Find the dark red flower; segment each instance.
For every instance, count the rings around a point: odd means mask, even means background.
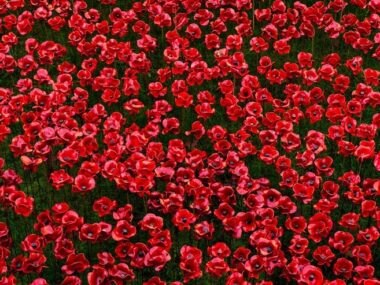
[[[333,270],[334,274],[338,276],[342,276],[343,278],[348,279],[350,278],[353,270],[353,263],[347,259],[345,258],[338,258],[336,262],[335,262],[333,266]]]

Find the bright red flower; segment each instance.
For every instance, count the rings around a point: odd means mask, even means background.
[[[117,222],[116,227],[113,229],[112,234],[112,238],[116,241],[122,241],[127,240],[136,235],[136,227],[135,227],[125,220],[121,220]]]
[[[190,230],[190,225],[194,223],[196,221],[196,217],[189,211],[186,209],[182,209],[178,211],[177,211],[173,217],[172,221],[175,226],[177,226],[180,231],[185,230]]]
[[[88,268],[90,267],[89,261],[88,261],[83,253],[79,253],[81,254],[70,254],[67,259],[65,265],[62,266],[62,271],[66,274],[70,275],[76,272],[80,273],[84,271]]]
[[[321,241],[322,239],[327,237],[333,226],[333,222],[329,216],[323,213],[317,213],[310,218],[308,228],[309,235],[312,240],[317,243]]]
[[[145,266],[154,267],[155,271],[159,271],[164,267],[167,262],[171,260],[171,257],[168,252],[164,249],[158,246],[153,246],[155,247],[150,248],[144,259],[144,264]]]

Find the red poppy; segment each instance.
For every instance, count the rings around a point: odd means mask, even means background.
[[[341,276],[346,279],[349,279],[351,276],[353,269],[353,263],[347,259],[345,258],[338,258],[336,262],[334,263],[333,267],[333,271],[335,275]]]
[[[150,248],[144,259],[144,264],[145,266],[154,267],[155,271],[159,271],[164,267],[167,262],[171,260],[171,257],[168,252],[164,249],[158,246],[153,246],[155,247]]]
[[[136,235],[136,228],[127,221],[125,220],[119,220],[116,225],[112,232],[112,238],[117,241],[120,241],[127,240],[132,237]]]
[[[322,271],[317,267],[310,265],[303,267],[301,274],[301,276],[300,281],[310,285],[313,284],[324,284],[324,279]]]
[[[79,253],[81,254],[70,254],[67,259],[65,263],[66,264],[62,266],[62,271],[66,274],[70,275],[76,272],[80,273],[84,271],[88,268],[90,267],[89,261],[88,261],[83,253]]]
[[[107,197],[102,197],[94,202],[93,206],[93,210],[97,213],[99,217],[103,217],[110,214],[116,207],[117,206],[117,202],[114,200],[112,200]]]
[[[189,211],[186,209],[182,209],[178,211],[177,211],[173,217],[172,221],[174,225],[178,227],[179,230],[188,230],[190,229],[190,225],[194,223],[196,220],[195,216]]]
[[[326,238],[331,230],[333,226],[333,222],[329,216],[323,213],[317,213],[310,218],[308,228],[309,235],[312,240],[316,242],[320,242],[322,238]]]
[[[315,258],[319,266],[320,265],[325,265],[330,266],[331,262],[335,259],[335,254],[331,251],[330,247],[326,245],[321,245],[323,246],[318,246],[315,251],[314,249],[313,255],[313,258]]]
[[[74,180],[74,183],[72,187],[72,191],[78,193],[85,193],[91,191],[95,188],[95,180],[94,178],[79,174]]]
[[[207,262],[206,265],[206,272],[207,272],[213,276],[217,277],[221,277],[221,276],[229,271],[229,268],[227,263],[222,259],[218,257],[216,257]]]

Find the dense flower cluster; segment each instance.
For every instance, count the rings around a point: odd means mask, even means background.
[[[289,1],[213,0],[148,0],[144,1],[108,0],[0,0],[0,135],[1,147],[0,170],[0,284],[121,285],[129,282],[143,285],[216,284],[238,285],[290,283],[316,285],[380,285],[380,207],[380,142],[378,130],[380,126],[380,0]]]

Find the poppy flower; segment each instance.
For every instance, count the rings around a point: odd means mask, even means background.
[[[354,213],[350,212],[350,213],[343,214],[340,221],[339,222],[340,225],[346,228],[351,229],[355,229],[359,227],[358,223],[360,216],[359,214]]]
[[[17,191],[13,188],[9,188],[10,191],[5,191],[7,198],[6,202],[5,200],[7,206],[12,206],[15,213],[22,216],[27,217],[33,212],[34,206],[34,199],[31,197],[26,196],[23,191]]]
[[[305,282],[307,284],[323,284],[324,279],[322,271],[317,267],[310,265],[303,267],[301,274],[301,282]]]
[[[26,273],[37,272],[35,273],[39,273],[44,269],[42,268],[47,267],[44,265],[47,260],[47,258],[41,253],[31,253],[24,261],[22,265],[22,272]]]
[[[127,264],[123,263],[121,263],[114,265],[109,271],[109,275],[113,277],[114,280],[117,280],[122,282],[129,281],[135,279],[135,275],[133,271],[131,270]]]
[[[79,239],[82,241],[87,241],[96,242],[100,234],[101,230],[100,226],[97,224],[83,224],[80,230],[79,235]]]
[[[94,202],[93,206],[93,210],[97,213],[99,217],[103,217],[110,214],[115,208],[116,208],[117,204],[115,200],[112,200],[107,197],[102,197]]]
[[[202,277],[202,271],[200,267],[202,260],[202,252],[197,248],[189,246],[183,246],[181,249],[181,258],[180,267],[184,274],[184,282],[186,283],[192,280]]]
[[[125,220],[121,220],[117,222],[116,226],[112,231],[112,238],[116,241],[120,241],[127,240],[136,235],[137,230],[136,229],[136,228],[127,221]]]
[[[353,270],[353,263],[347,259],[345,258],[338,258],[336,262],[335,262],[333,266],[333,270],[334,274],[338,276],[342,276],[343,278],[348,279],[350,278]]]
[[[334,171],[334,169],[330,166],[332,166],[333,160],[331,157],[327,156],[328,157],[320,158],[316,159],[315,162],[314,162],[318,172],[327,176],[331,176]]]
[[[139,222],[140,227],[142,230],[149,231],[150,234],[153,234],[161,230],[163,226],[163,219],[160,217],[153,214],[148,214],[144,216],[143,220]]]
[[[73,242],[69,239],[61,238],[55,243],[53,251],[56,258],[60,260],[60,259],[64,259],[68,257],[70,254],[74,253],[75,250]]]
[[[30,234],[32,235],[28,235],[21,243],[21,246],[23,250],[23,251],[34,252],[42,252],[42,251],[45,246],[45,241],[42,237],[34,234]]]
[[[190,230],[190,225],[194,223],[196,221],[196,217],[189,211],[186,209],[180,209],[180,210],[176,212],[172,219],[173,224],[178,227],[178,228],[180,231],[185,230]]]
[[[306,223],[306,219],[302,216],[298,216],[300,217],[296,217],[290,218],[288,217],[285,223],[285,226],[289,229],[298,234],[303,233],[306,228],[307,224]]]
[[[354,155],[357,157],[362,161],[362,160],[372,158],[374,155],[374,142],[372,141],[361,141],[359,145],[355,150]]]
[[[155,247],[150,248],[144,259],[144,264],[145,266],[154,267],[155,271],[159,271],[164,267],[167,262],[171,260],[171,257],[168,252],[164,249],[158,246],[153,246]]]
[[[325,265],[325,263],[328,267],[335,258],[335,254],[332,251],[329,246],[325,245],[321,245],[323,246],[318,246],[315,251],[314,249],[313,255],[313,259],[314,257],[318,263],[318,265]]]
[[[260,153],[259,158],[267,164],[273,164],[276,159],[278,158],[279,154],[279,153],[275,147],[266,145],[261,149]]]
[[[350,233],[341,231],[338,231],[334,233],[334,237],[329,239],[329,245],[337,250],[338,250],[343,253],[348,251],[349,250],[351,245],[354,241],[354,238]]]
[[[309,235],[311,239],[315,242],[320,242],[322,238],[326,238],[331,230],[333,226],[333,222],[329,216],[323,213],[317,213],[310,218],[308,228]]]
[[[89,261],[87,259],[83,253],[77,254],[72,253],[74,254],[70,254],[66,260],[65,265],[63,265],[61,269],[65,274],[70,275],[76,272],[80,273],[84,271],[88,268],[90,267]]]
[[[208,221],[204,221],[200,223],[199,223],[194,226],[195,238],[198,239],[207,238],[205,239],[211,240],[213,236],[213,234],[215,230],[214,225],[211,223],[206,222]]]
[[[75,193],[84,193],[92,191],[95,187],[95,180],[94,178],[79,174],[74,180],[74,184],[72,186],[72,191]]]
[[[304,204],[308,204],[313,198],[314,191],[315,191],[313,187],[305,185],[300,183],[296,183],[293,188],[294,193],[293,196],[297,199],[301,200]]]
[[[50,178],[52,182],[53,187],[57,190],[58,190],[64,186],[66,184],[70,185],[71,184],[75,181],[74,180],[66,171],[62,169],[53,172],[50,174]]]
[[[356,260],[358,264],[367,264],[371,262],[373,258],[372,255],[371,251],[368,245],[357,245],[352,248],[352,253]]]
[[[216,277],[220,277],[224,274],[230,270],[227,263],[222,259],[218,257],[216,257],[207,262],[206,265],[206,272],[207,272],[211,275]]]

